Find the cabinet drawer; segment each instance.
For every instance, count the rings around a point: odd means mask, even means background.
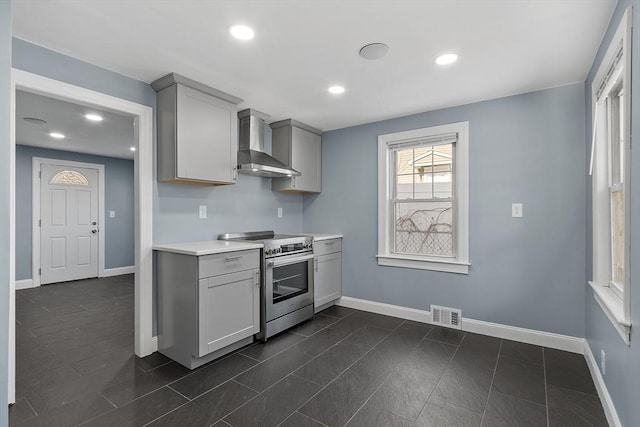
[[[246,270],[259,268],[259,249],[254,250],[238,251],[219,254],[209,255],[199,257],[199,278],[203,278],[232,273]]]
[[[338,252],[342,252],[342,239],[338,238],[334,239],[319,241],[314,241],[314,255],[319,256],[330,253]]]

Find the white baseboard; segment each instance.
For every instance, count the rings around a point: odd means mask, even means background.
[[[613,427],[622,427],[622,424],[619,418],[611,397],[609,393],[595,358],[587,341],[585,339],[583,352],[597,391],[603,407],[609,425]]]
[[[475,333],[532,344],[582,354],[584,350],[584,339],[575,337],[516,327],[494,323],[470,319],[462,317],[462,330]],[[337,305],[401,318],[426,323],[432,323],[431,312],[427,311],[371,301],[349,297],[343,297],[337,301]]]
[[[107,269],[105,269],[103,274],[102,277],[109,277],[128,274],[133,274],[135,271],[135,266],[125,266],[127,267],[122,267]]]
[[[570,336],[529,329],[500,324],[465,318],[463,316],[462,323],[462,329],[466,331],[521,342],[565,351],[582,354],[584,350],[584,338]]]
[[[432,318],[431,313],[428,311],[410,308],[394,305],[349,297],[343,296],[336,303],[336,305],[390,316],[426,323],[432,323]]]
[[[19,280],[15,281],[15,288],[16,290],[20,290],[32,288],[36,287],[32,279],[22,279],[24,280]]]

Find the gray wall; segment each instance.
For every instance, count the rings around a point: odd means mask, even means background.
[[[594,299],[591,289],[586,289],[586,338],[596,359],[599,360],[601,348],[605,350],[607,367],[604,379],[617,411],[624,426],[640,426],[640,410],[637,403],[640,392],[640,338],[638,326],[640,325],[640,247],[640,172],[640,150],[637,150],[640,132],[640,0],[621,1],[617,5],[606,35],[600,48],[585,84],[586,94],[586,122],[587,136],[585,144],[590,147],[592,122],[591,114],[592,102],[591,85],[610,41],[618,25],[626,7],[633,5],[632,71],[632,133],[634,141],[634,148],[631,153],[631,254],[631,321],[633,325],[633,332],[630,346],[626,345]],[[587,193],[587,204],[588,220],[586,232],[588,236],[588,243],[586,257],[588,279],[592,279],[592,264],[591,195],[589,178]]]
[[[323,136],[323,193],[304,197],[304,230],[344,233],[343,272],[344,295],[424,310],[431,304],[462,308],[464,317],[574,336],[584,336],[585,230],[585,205],[584,84],[575,84],[562,87],[327,132]],[[469,121],[470,194],[469,199],[471,268],[469,276],[412,269],[378,266],[375,258],[377,250],[377,135],[455,122]],[[523,202],[524,218],[511,218],[511,202]]]
[[[8,399],[8,354],[9,306],[10,296],[9,292],[10,272],[10,246],[9,242],[10,228],[9,222],[10,216],[10,205],[9,201],[11,173],[9,167],[9,163],[12,147],[10,136],[10,117],[11,103],[10,99],[11,53],[12,49],[11,36],[11,1],[0,1],[0,175],[0,313],[5,314],[0,317],[0,403],[0,426],[8,425],[8,408],[5,403]]]
[[[32,273],[32,158],[37,157],[100,164],[105,165],[105,224],[101,226],[105,241],[105,269],[131,266],[135,264],[134,249],[135,244],[134,227],[134,165],[132,160],[120,159],[19,145],[16,150],[16,280],[31,279]],[[111,210],[116,211],[116,217],[111,219],[107,213]]]

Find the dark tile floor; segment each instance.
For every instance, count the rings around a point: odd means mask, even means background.
[[[10,410],[10,425],[23,426],[213,426],[516,426],[607,426],[606,420],[583,356],[339,307],[330,308],[307,322],[264,343],[249,346],[192,372],[158,354],[141,359],[133,356],[133,276],[123,276],[106,279],[73,282],[17,292],[17,402]]]

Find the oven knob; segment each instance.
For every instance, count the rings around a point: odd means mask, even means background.
[[[269,250],[265,250],[265,254],[267,255],[271,255],[271,250],[267,249]]]

